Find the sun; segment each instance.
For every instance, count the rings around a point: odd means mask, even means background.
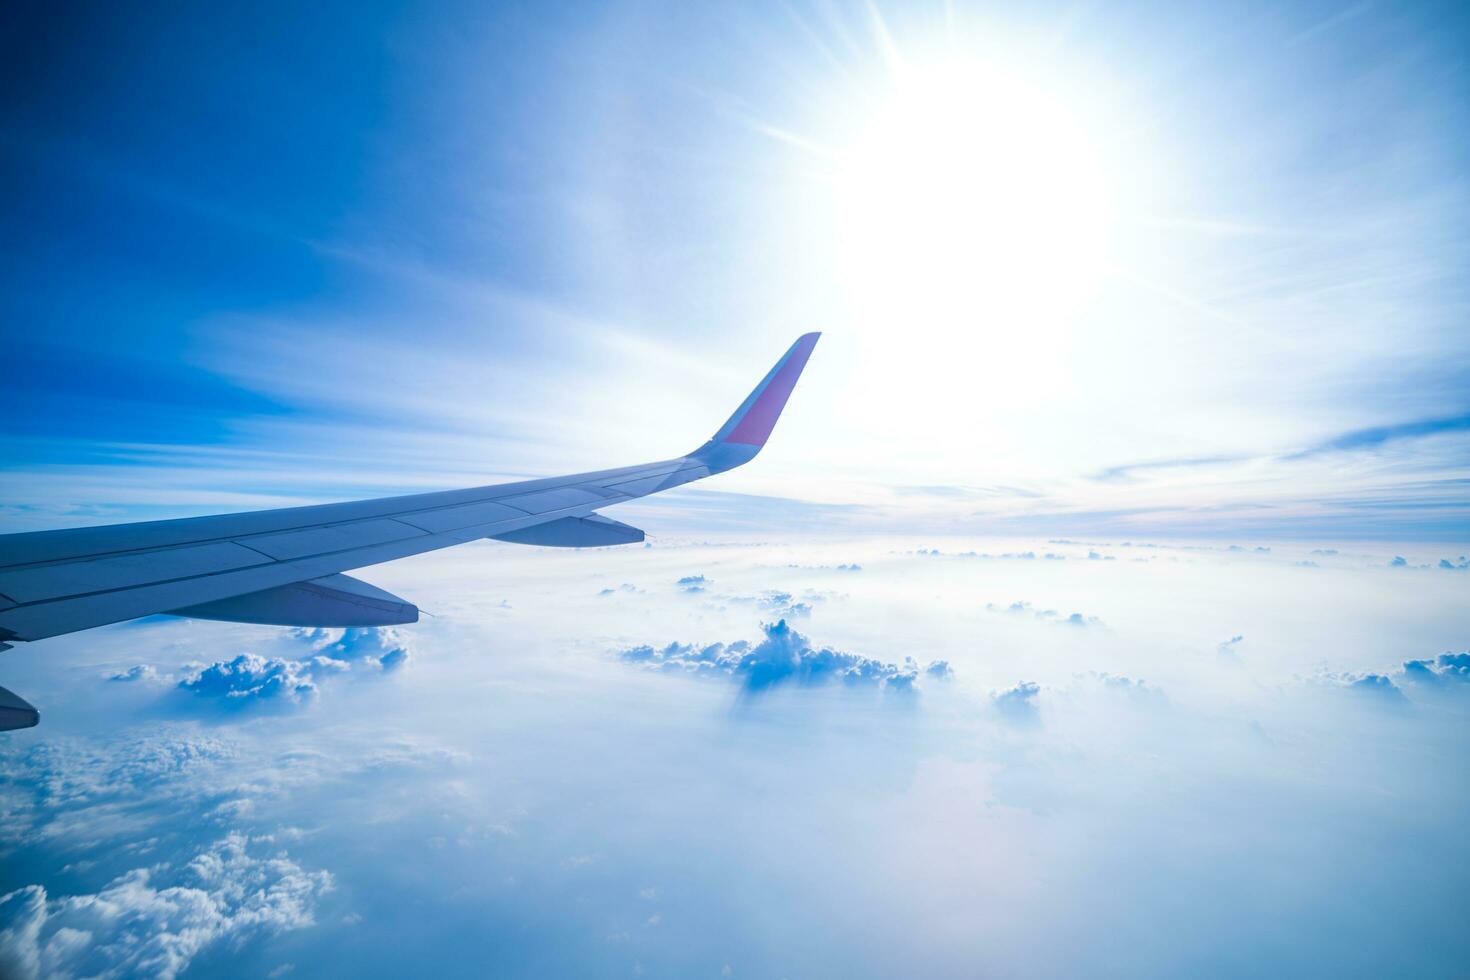
[[[835,248],[840,274],[857,315],[883,325],[954,336],[976,331],[998,343],[1058,330],[1091,292],[1098,274],[1108,210],[1106,182],[1086,122],[1043,89],[1014,74],[979,63],[951,61],[926,67],[905,67],[895,72],[889,91],[838,156],[835,174]]]

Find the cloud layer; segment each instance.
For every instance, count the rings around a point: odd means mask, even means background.
[[[140,867],[121,875],[94,894],[51,897],[43,886],[32,884],[0,898],[0,974],[17,979],[81,976],[104,978],[143,976],[172,980],[205,948],[218,942],[242,942],[253,937],[311,926],[316,899],[333,886],[329,872],[305,870],[282,852],[272,850],[270,841],[233,833],[202,850],[182,868]]]

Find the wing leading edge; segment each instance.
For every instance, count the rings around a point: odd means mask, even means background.
[[[638,466],[460,490],[228,515],[0,536],[0,642],[39,639],[156,613],[292,625],[373,625],[417,620],[413,604],[344,575],[346,571],[483,538],[549,546],[587,547],[641,541],[643,532],[596,514],[599,509],[698,480],[749,462],[765,444],[820,335],[810,332],[797,340],[710,441],[685,456]]]

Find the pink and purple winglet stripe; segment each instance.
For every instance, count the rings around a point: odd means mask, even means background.
[[[821,333],[813,332],[799,338],[716,435],[713,441],[717,443],[738,444],[759,448],[765,444],[779,417]]]

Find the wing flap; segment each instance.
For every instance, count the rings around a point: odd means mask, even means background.
[[[583,518],[568,517],[490,536],[497,540],[513,543],[552,547],[567,547],[578,548],[611,546],[640,542],[645,539],[645,533],[641,530],[600,515],[593,515]]]
[[[394,625],[417,622],[419,613],[416,606],[390,593],[347,575],[335,574],[318,579],[296,583],[172,610],[172,614],[185,617],[269,625],[318,627],[360,627]]]

